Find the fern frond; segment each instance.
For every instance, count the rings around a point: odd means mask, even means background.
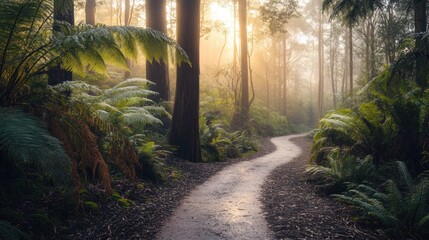
[[[129,86],[139,86],[146,87],[150,85],[152,85],[156,84],[146,79],[140,78],[129,78],[119,83],[112,88],[119,88]]]
[[[32,116],[17,109],[11,108],[0,108],[0,150],[6,153],[9,160],[27,163],[34,165],[40,171],[55,182],[58,186],[65,187],[70,187],[71,183],[71,161],[65,152],[62,144],[58,139],[53,137],[47,130],[42,121]]]
[[[66,82],[58,84],[52,87],[57,91],[62,92],[67,91],[71,91],[75,94],[87,93],[91,93],[97,95],[101,94],[102,90],[96,86],[80,81],[66,81]]]
[[[129,107],[124,109],[124,118],[126,123],[129,124],[134,124],[138,123],[147,124],[161,124],[162,126],[162,121],[152,115],[150,112],[143,108],[133,107]]]

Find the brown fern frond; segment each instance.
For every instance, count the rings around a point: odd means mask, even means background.
[[[76,174],[78,180],[78,172],[80,172],[86,179],[89,172],[90,174],[91,178],[100,180],[103,188],[106,192],[106,194],[111,194],[112,190],[109,169],[99,150],[96,136],[91,131],[89,127],[86,123],[70,114],[65,112],[57,112],[55,113],[51,113],[48,122],[53,134],[57,136],[64,144],[68,152],[67,152],[73,160],[75,167],[74,174]]]
[[[74,186],[75,193],[79,193],[82,187],[81,180],[78,173],[77,166],[78,166],[77,159],[77,154],[73,146],[70,141],[70,138],[66,135],[61,127],[58,123],[58,121],[53,121],[52,122],[53,118],[49,118],[48,121],[48,130],[63,143],[65,150],[67,154],[70,158],[72,163],[72,175]]]
[[[111,144],[110,152],[111,160],[118,166],[119,170],[123,173],[125,177],[135,180],[136,178],[136,169],[141,172],[141,167],[136,151],[128,139],[121,136],[117,136],[113,141],[113,144]]]

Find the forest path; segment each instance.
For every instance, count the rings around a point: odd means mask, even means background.
[[[302,134],[271,138],[277,149],[272,153],[250,160],[231,165],[216,174],[194,190],[183,200],[181,204],[173,213],[171,217],[164,225],[157,239],[185,239],[189,240],[196,239],[271,239],[272,235],[265,219],[260,199],[261,195],[262,185],[269,174],[277,167],[290,161],[301,154],[301,149],[289,139],[302,136]]]

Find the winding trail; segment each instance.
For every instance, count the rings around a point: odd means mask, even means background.
[[[277,167],[290,161],[301,154],[301,149],[289,140],[303,135],[289,135],[291,136],[278,137],[271,140],[277,148],[274,152],[252,160],[242,162],[229,166],[212,177],[194,190],[183,200],[181,204],[173,213],[171,217],[164,225],[157,239],[185,239],[189,240],[196,239],[272,239],[272,234],[268,228],[262,209],[262,205],[259,199],[261,194],[261,187],[268,175]]]

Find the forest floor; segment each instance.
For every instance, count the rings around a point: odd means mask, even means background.
[[[362,226],[352,219],[353,211],[347,206],[325,195],[319,190],[316,189],[314,184],[308,182],[305,171],[306,166],[310,157],[311,140],[305,137],[290,139],[303,150],[301,155],[290,162],[283,165],[275,169],[266,180],[263,186],[262,200],[266,214],[266,218],[271,229],[274,233],[274,239],[385,239],[385,237],[370,229]]]
[[[177,176],[172,174],[164,184],[156,184],[147,181],[143,182],[144,188],[136,188],[134,183],[121,180],[113,181],[114,189],[122,195],[125,195],[133,202],[130,207],[124,208],[118,201],[110,200],[105,201],[102,205],[99,212],[92,214],[86,214],[72,217],[70,224],[71,228],[66,232],[60,233],[54,239],[58,239],[150,239],[154,239],[161,229],[161,227],[171,214],[175,208],[177,208],[184,197],[190,193],[193,189],[204,182],[225,167],[238,162],[247,161],[268,154],[276,149],[275,145],[268,139],[260,139],[259,151],[244,157],[235,159],[229,159],[223,162],[209,163],[195,163],[176,158],[167,159],[165,164],[170,167],[177,169],[181,173]]]
[[[120,180],[114,182],[115,188],[121,195],[125,195],[133,203],[128,207],[124,207],[116,201],[109,200],[104,202],[99,212],[92,214],[86,214],[70,220],[71,229],[65,233],[60,234],[56,239],[155,239],[162,227],[166,223],[173,212],[193,189],[202,184],[208,179],[228,166],[237,163],[254,159],[275,151],[277,147],[268,139],[262,139],[259,152],[243,158],[230,160],[218,163],[192,163],[178,159],[169,159],[166,164],[175,168],[181,172],[180,177],[175,176],[164,184],[155,184],[144,181],[144,187],[138,188],[132,183]],[[333,201],[328,197],[316,192],[313,185],[305,181],[305,167],[310,153],[310,140],[304,137],[300,137],[293,140],[294,144],[301,148],[302,154],[291,161],[275,169],[262,186],[262,206],[270,230],[276,239],[381,239],[374,232],[365,229],[351,220],[351,210],[344,205]],[[222,240],[219,236],[213,238]]]

